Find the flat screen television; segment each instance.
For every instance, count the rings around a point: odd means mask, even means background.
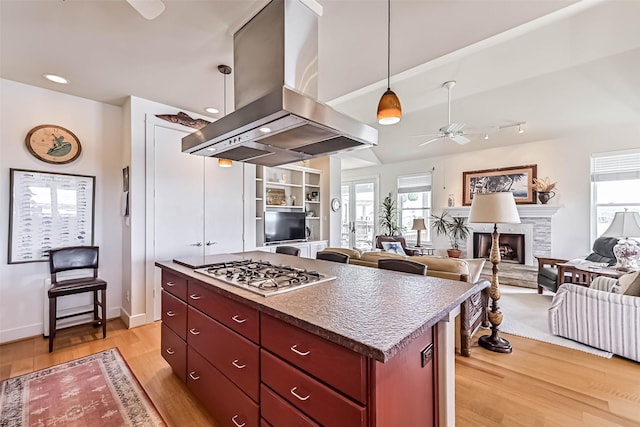
[[[287,212],[275,211],[265,213],[265,242],[270,243],[286,241],[302,240],[306,240],[305,219],[305,212]]]

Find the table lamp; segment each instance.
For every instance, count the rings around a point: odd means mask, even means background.
[[[500,260],[498,223],[521,223],[513,194],[509,192],[492,193],[476,194],[473,197],[468,223],[493,223],[492,244],[490,254],[490,260],[493,265],[490,291],[491,303],[491,309],[488,315],[491,326],[491,335],[486,335],[479,338],[479,345],[491,351],[503,353],[512,353],[511,344],[505,339],[498,336],[499,326],[502,322],[504,316],[499,310],[498,302],[500,297],[498,274]]]
[[[640,253],[640,247],[636,241],[629,238],[634,237],[640,237],[640,216],[639,212],[627,211],[626,208],[624,212],[616,212],[614,216],[613,220],[608,228],[602,235],[604,237],[615,237],[619,239],[613,250],[615,256],[617,260],[616,268],[622,271],[633,271],[638,270],[638,256]]]
[[[422,230],[426,230],[426,226],[424,220],[424,218],[416,218],[414,219],[413,220],[413,224],[411,229],[417,231],[417,240],[416,247],[420,247],[421,245],[421,232]]]

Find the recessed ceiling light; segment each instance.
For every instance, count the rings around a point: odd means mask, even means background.
[[[43,77],[50,81],[61,84],[67,84],[68,82],[68,80],[60,76],[52,74],[43,74]]]
[[[484,138],[486,140],[490,139],[489,138],[489,137],[488,133],[485,133]]]
[[[219,110],[213,107],[208,107],[204,109],[207,112],[213,114],[215,114],[219,113]]]
[[[268,133],[272,131],[271,130],[269,127],[261,127],[259,130],[264,133]]]
[[[217,148],[210,147],[208,147],[207,150],[212,152],[217,150],[215,149]]]

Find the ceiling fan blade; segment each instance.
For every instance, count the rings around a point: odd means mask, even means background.
[[[465,126],[465,124],[461,123],[450,123],[446,128],[446,132],[450,132],[453,133],[461,131]]]
[[[467,143],[471,141],[470,139],[465,137],[466,136],[458,135],[454,135],[449,137],[451,140],[461,145],[467,144]]]
[[[431,139],[418,145],[420,147],[428,144],[442,138],[442,136],[438,136],[438,137]]]
[[[125,0],[142,16],[148,20],[152,20],[158,17],[165,9],[164,3],[160,0]]]
[[[442,135],[442,133],[429,133],[431,134],[426,134],[412,135],[408,137],[414,138],[418,138],[433,137],[441,137]]]

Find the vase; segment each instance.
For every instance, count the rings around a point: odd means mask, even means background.
[[[457,249],[447,249],[447,253],[450,258],[459,258],[461,255],[461,250]]]
[[[541,204],[547,204],[549,200],[555,196],[555,192],[551,191],[547,192],[538,192],[538,198]]]

